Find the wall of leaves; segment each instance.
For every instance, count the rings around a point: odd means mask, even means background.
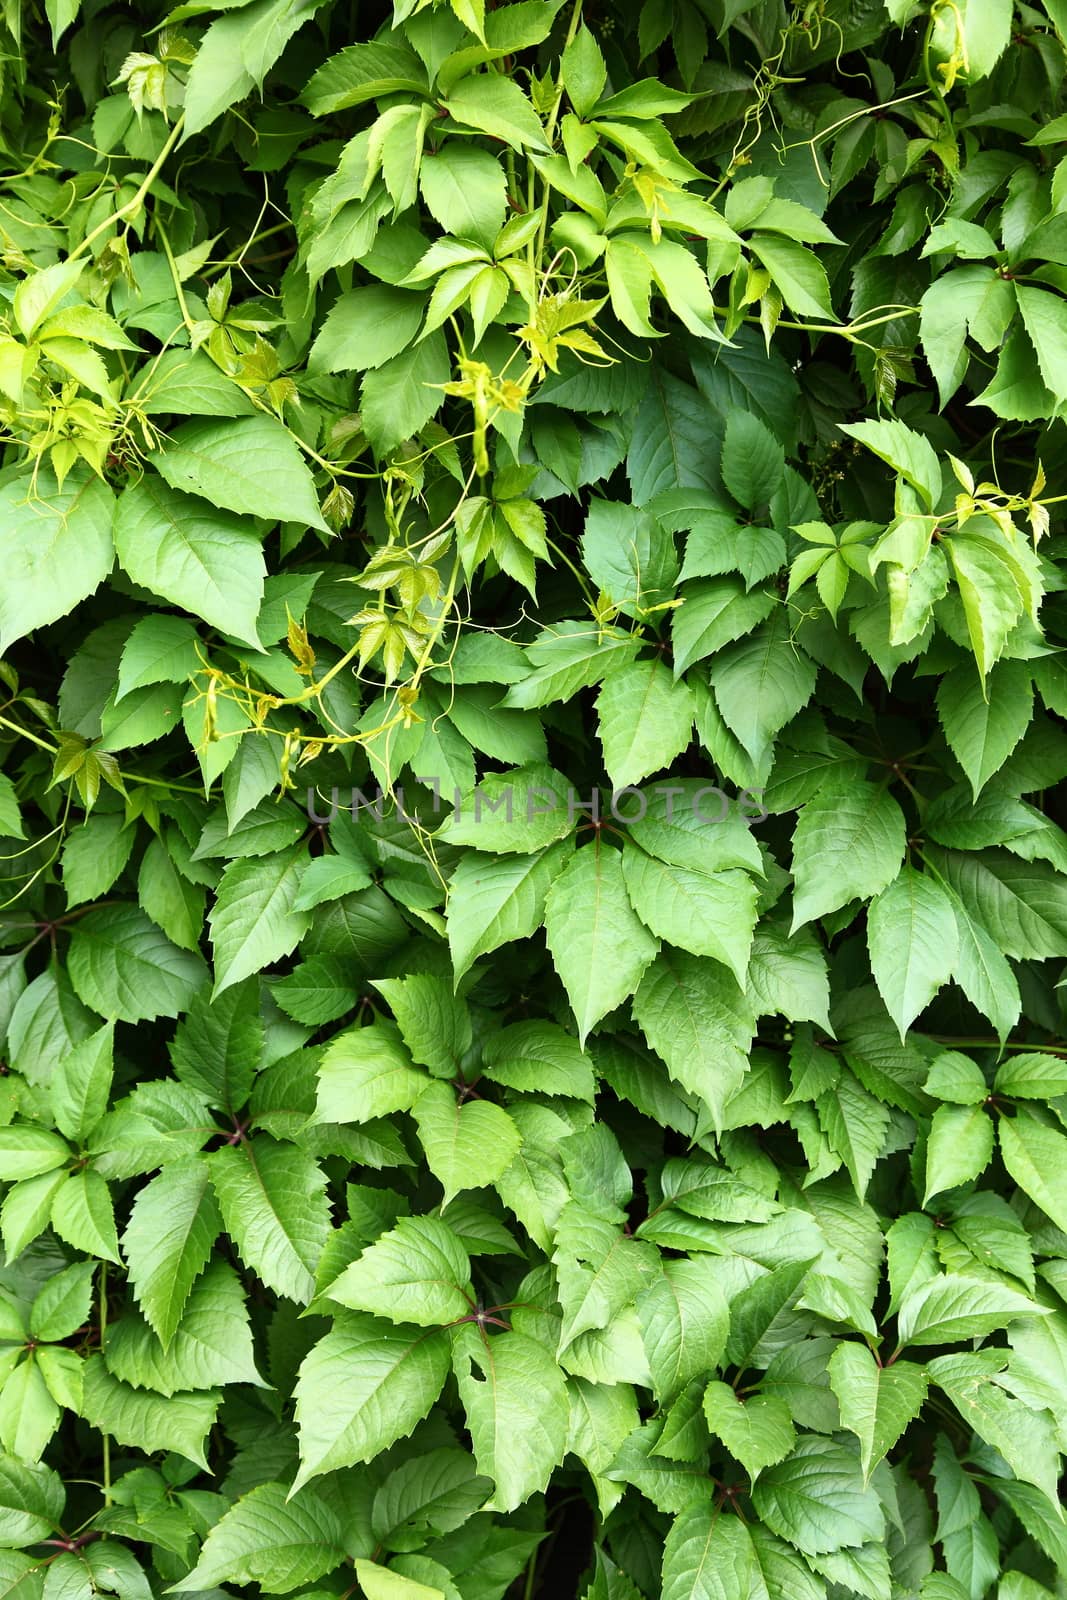
[[[292,1594],[331,1600],[1049,1600],[1067,1595],[1067,1530],[1057,1490],[1067,1435],[1067,922],[1065,564],[1060,507],[1067,498],[1067,6],[1055,0],[183,0],[2,0],[0,7],[0,834],[0,1571],[7,1600]]]

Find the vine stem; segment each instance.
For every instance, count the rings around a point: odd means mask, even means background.
[[[107,1270],[108,1264],[105,1259],[101,1264],[99,1286],[99,1339],[101,1352],[104,1348],[107,1328]],[[102,1492],[105,1506],[111,1506],[111,1486],[110,1435],[102,1429],[103,1459],[103,1475]]]
[[[69,255],[68,260],[74,260],[91,248],[92,244],[114,224],[134,214],[139,210],[168,158],[178,141],[184,124],[185,117],[183,112],[178,118],[169,136],[152,166],[132,198],[116,210],[90,231]]]

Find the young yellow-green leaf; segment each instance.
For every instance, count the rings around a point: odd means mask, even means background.
[[[574,854],[549,890],[545,911],[546,938],[553,962],[570,1000],[582,1045],[595,1024],[633,993],[660,946],[633,909],[626,887],[621,855],[598,840]]]
[[[429,1327],[446,1324],[466,1315],[472,1307],[469,1258],[461,1242],[446,1222],[432,1216],[403,1217],[395,1228],[379,1237],[327,1287],[328,1298],[346,1307],[382,1316],[394,1322]]]
[[[434,1586],[426,1585],[393,1569],[367,1559],[355,1559],[354,1570],[366,1600],[446,1600],[444,1591]]]
[[[828,1364],[830,1383],[838,1401],[842,1424],[859,1439],[862,1468],[866,1480],[919,1413],[926,1397],[928,1384],[923,1368],[913,1363],[899,1361],[888,1367],[880,1367],[868,1347],[853,1341],[842,1341],[837,1346]]]
[[[299,1433],[301,1467],[296,1482],[297,1488],[316,1475],[373,1459],[399,1439],[407,1436],[433,1405],[443,1387],[449,1368],[449,1335],[443,1331],[396,1326],[362,1313],[341,1313],[330,1332],[316,1344],[302,1362],[296,1388],[296,1421]]]
[[[981,1106],[969,1105],[965,1106],[945,1105],[936,1109],[930,1124],[927,1141],[924,1208],[932,1197],[976,1178],[984,1171],[993,1153],[994,1127],[992,1119]]]
[[[552,1354],[539,1342],[516,1332],[493,1334],[469,1324],[459,1329],[454,1338],[453,1365],[479,1472],[492,1479],[497,1488],[492,1503],[499,1511],[512,1511],[531,1495],[543,1491],[565,1451],[569,1424],[569,1404],[564,1376]]]
[[[872,971],[886,1007],[897,1024],[902,1042],[910,1026],[949,978],[955,965],[958,943],[956,916],[950,896],[934,878],[908,866],[877,896],[867,911],[867,933]]]

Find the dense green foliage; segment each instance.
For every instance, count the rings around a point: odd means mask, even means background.
[[[1067,140],[1065,0],[585,0],[190,0],[3,2],[0,565],[0,1030],[0,1573],[8,1600],[240,1592],[402,1600],[1044,1600],[1067,1594],[1067,1529],[1056,1491],[1067,1434],[1067,844],[1053,796],[1067,772],[1063,503],[1067,498]]]

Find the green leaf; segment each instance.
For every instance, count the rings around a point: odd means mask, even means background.
[[[781,1397],[773,1394],[751,1396],[741,1400],[728,1384],[713,1381],[704,1389],[703,1410],[709,1429],[744,1467],[754,1482],[763,1469],[783,1459],[794,1447],[796,1434],[788,1406]]]
[[[559,1095],[592,1102],[596,1092],[591,1062],[575,1039],[552,1023],[531,1020],[513,1024],[495,1033],[482,1044],[482,1069],[486,1076],[513,1089],[537,1092],[548,1095]]]
[[[111,1374],[139,1388],[148,1387],[166,1396],[185,1390],[204,1390],[230,1383],[264,1385],[255,1367],[252,1333],[241,1281],[226,1261],[211,1262],[192,1288],[177,1329],[166,1349],[146,1323],[131,1313],[123,1316],[108,1333],[104,1356]]]
[[[1033,347],[1042,381],[1060,404],[1067,402],[1067,310],[1058,296],[1043,289],[1017,284],[1014,289],[1022,321]]]
[[[668,1532],[663,1551],[663,1600],[743,1600],[762,1598],[768,1591],[762,1582],[749,1530],[741,1519],[716,1507],[710,1499],[695,1498],[693,1503],[676,1516]]]
[[[992,1155],[994,1140],[994,1129],[992,1120],[981,1106],[940,1106],[932,1118],[928,1135],[926,1157],[926,1185],[923,1205],[927,1205],[930,1197],[977,1178],[985,1169]]]
[[[840,431],[863,444],[885,462],[922,496],[928,510],[936,504],[941,493],[942,475],[936,453],[925,436],[896,421],[869,421],[855,424],[840,425]]]
[[[434,1586],[427,1585],[405,1576],[398,1571],[369,1560],[357,1558],[354,1563],[355,1572],[367,1600],[445,1600],[444,1591]]]
[[[1021,1108],[1015,1118],[1000,1118],[998,1128],[1000,1151],[1007,1171],[1019,1188],[1063,1230],[1067,1223],[1067,1136],[1040,1121],[1026,1108]]]
[[[843,1341],[837,1345],[828,1365],[830,1382],[839,1403],[842,1424],[859,1439],[862,1466],[866,1481],[920,1411],[927,1394],[927,1379],[923,1368],[913,1363],[899,1361],[888,1367],[878,1365],[869,1349],[857,1342]]]
[[[488,853],[467,851],[459,863],[451,879],[446,921],[453,966],[457,981],[467,972],[475,960],[512,941],[530,938],[542,923],[548,891],[574,849],[569,840],[528,855],[495,857]]]
[[[76,1248],[120,1265],[113,1203],[107,1184],[97,1172],[90,1169],[71,1172],[53,1196],[51,1210],[52,1226],[61,1237]]]
[[[114,532],[119,561],[132,580],[230,635],[259,647],[256,620],[262,600],[265,568],[261,542],[254,530],[239,517],[171,487],[160,477],[147,473],[120,495],[116,510]],[[194,652],[192,671],[198,670]]]
[[[307,855],[301,843],[290,850],[257,859],[237,859],[226,868],[218,887],[216,902],[209,918],[215,966],[214,997],[219,995],[234,984],[290,954],[307,930],[310,922],[309,913],[297,911],[294,905]]]
[[[767,270],[786,305],[799,316],[832,321],[837,321],[832,305],[825,268],[817,256],[794,239],[775,234],[756,231],[748,241],[749,248]]]
[[[328,1287],[329,1298],[346,1307],[382,1316],[392,1321],[430,1327],[464,1318],[473,1303],[464,1286],[470,1282],[470,1265],[466,1250],[448,1225],[433,1216],[402,1218],[395,1228],[380,1237]]]
[[[220,1397],[217,1391],[175,1394],[168,1398],[132,1388],[108,1375],[101,1355],[91,1355],[85,1363],[82,1414],[89,1423],[122,1444],[132,1446],[149,1454],[159,1451],[174,1451],[207,1470],[203,1449],[207,1434],[214,1423]]]
[[[957,923],[952,901],[936,879],[905,866],[893,882],[876,896],[868,910],[867,931],[872,971],[886,1007],[898,1027],[902,1041],[917,1016],[927,1007],[954,970],[958,946]]]
[[[547,153],[549,149],[540,121],[525,94],[514,80],[494,73],[468,75],[455,84],[445,101],[451,119],[462,125],[488,133],[519,151],[530,150]]]
[[[156,468],[170,488],[200,495],[222,509],[275,521],[292,521],[329,531],[320,513],[312,477],[289,431],[273,417],[258,415],[230,421],[201,420],[184,423],[172,433],[165,450],[151,457]]]
[[[840,909],[855,899],[867,899],[881,893],[896,878],[905,854],[906,828],[902,811],[886,789],[854,780],[826,787],[802,808],[793,837],[794,886],[792,931],[812,920]]]
[[[432,1081],[418,1097],[413,1106],[413,1114],[429,1170],[444,1188],[445,1204],[463,1190],[491,1185],[501,1176],[519,1149],[521,1137],[513,1119],[499,1106],[485,1100],[463,1103],[449,1084]]]
[[[25,1464],[8,1456],[0,1458],[0,1538],[8,1548],[18,1548],[37,1543],[40,1539],[58,1532],[64,1508],[65,1492],[61,1479],[50,1466]]]
[[[990,778],[1000,770],[1025,733],[1033,715],[1033,693],[1027,663],[1006,660],[994,666],[985,685],[969,666],[961,667],[941,678],[937,696],[938,716],[950,747],[970,781],[975,802]]]
[[[690,1381],[716,1368],[723,1358],[729,1325],[728,1305],[712,1261],[698,1259],[664,1259],[662,1272],[640,1294],[637,1304],[642,1337],[655,1394],[661,1405],[670,1404]]]
[[[874,1488],[865,1486],[859,1464],[850,1450],[831,1440],[807,1434],[801,1438],[790,1458],[766,1470],[753,1489],[752,1497],[757,1513],[778,1536],[797,1546],[804,1554],[814,1556],[883,1538],[883,1512]]]
[[[61,1058],[54,1071],[52,1082],[52,1104],[57,1127],[68,1138],[77,1142],[83,1141],[107,1109],[113,1073],[113,1047],[114,1027],[109,1023]]]
[[[401,40],[353,44],[332,57],[317,70],[306,87],[302,99],[314,116],[323,116],[399,92],[425,92],[427,85],[425,70],[418,57]]]
[[[569,998],[576,1019],[581,1044],[598,1021],[634,992],[643,972],[655,956],[659,945],[632,909],[625,882],[621,855],[597,842],[590,848],[577,852],[554,881],[548,894],[545,913],[546,940],[555,966]]]
[[[94,592],[112,570],[115,555],[111,528],[114,497],[104,481],[79,468],[68,475],[61,489],[48,469],[39,470],[34,479],[14,476],[0,490],[0,511],[6,530],[5,580],[0,598],[0,655],[6,655],[13,643],[35,629],[64,616]]]
[[[743,412],[735,412],[728,417],[723,445],[722,464],[723,481],[733,498],[749,512],[768,504],[784,480],[784,451],[781,443],[757,417]]]
[[[1067,1093],[1067,1063],[1058,1055],[1039,1052],[1012,1054],[998,1066],[993,1088],[995,1093],[1026,1099],[1052,1099]]]
[[[709,675],[718,708],[726,725],[755,762],[761,762],[771,749],[777,734],[805,707],[815,688],[816,668],[813,662],[796,647],[789,635],[790,624],[785,609],[780,607],[772,617],[746,638],[720,651],[712,660]]]
[[[757,918],[757,887],[747,873],[734,870],[708,874],[666,864],[628,845],[622,853],[623,878],[633,908],[655,937],[698,956],[708,956],[728,966],[741,986],[745,982],[753,932]]]
[[[380,367],[404,350],[415,339],[423,319],[425,301],[422,295],[384,285],[373,285],[347,291],[335,302],[325,320],[309,356],[309,363],[314,369],[327,372],[364,371]]]
[[[223,1221],[243,1260],[273,1290],[305,1305],[312,1297],[315,1289],[314,1271],[329,1231],[329,1204],[326,1194],[326,1179],[315,1161],[298,1149],[259,1135],[254,1139],[214,1151],[208,1159],[214,1189]]]
[[[665,1063],[672,1078],[707,1107],[716,1126],[721,1122],[726,1103],[741,1083],[747,1069],[747,1053],[754,1027],[753,1013],[734,979],[717,962],[671,950],[661,952],[642,979],[633,1000],[633,1015],[649,1043]]]
[[[408,1435],[437,1399],[449,1370],[449,1336],[445,1331],[393,1326],[365,1314],[346,1313],[337,1318],[333,1330],[312,1349],[302,1363],[296,1389],[296,1422],[299,1430],[301,1469],[295,1484],[299,1487],[317,1474],[371,1460],[397,1440]]]
[[[898,1315],[898,1336],[901,1346],[940,1344],[981,1337],[1006,1327],[1018,1317],[1045,1314],[1043,1309],[1008,1285],[952,1274],[930,1280],[905,1297]]]
[[[492,1479],[497,1487],[492,1504],[501,1511],[515,1510],[529,1495],[543,1491],[566,1449],[569,1421],[569,1404],[564,1377],[552,1355],[538,1342],[516,1331],[488,1337],[469,1324],[457,1331],[453,1346],[453,1365],[479,1472]]]
[[[137,1193],[121,1244],[134,1295],[146,1319],[166,1349],[177,1330],[191,1289],[207,1262],[222,1223],[210,1184],[211,1170],[207,1162],[195,1156],[167,1164],[158,1175]]]
[[[123,647],[119,670],[117,701],[136,689],[160,682],[183,683],[200,669],[200,661],[197,650],[197,634],[192,624],[181,618],[162,613],[153,613],[136,624]],[[147,482],[156,487],[154,480],[142,480],[142,486]]]
[[[239,1499],[209,1531],[195,1568],[172,1591],[201,1591],[216,1588],[222,1581],[257,1584],[268,1594],[284,1594],[311,1584],[341,1564],[345,1558],[343,1529],[340,1519],[328,1503],[313,1490],[304,1490],[289,1498],[284,1484],[270,1482],[261,1484]]]
[[[87,1321],[92,1300],[92,1289],[96,1263],[92,1261],[76,1263],[58,1272],[46,1282],[34,1299],[29,1316],[29,1331],[35,1339],[46,1341],[66,1340]]]
[[[446,233],[490,247],[504,223],[506,207],[506,175],[491,153],[472,144],[450,141],[434,153],[424,155],[419,166],[419,185],[428,210]]]
[[[80,918],[72,931],[68,962],[71,981],[80,999],[107,1018],[131,1022],[161,1017],[176,1017],[189,1006],[198,990],[207,982],[207,968],[198,953],[178,949],[136,906],[126,904],[97,909]]]
[[[361,415],[364,427],[373,447],[379,455],[385,455],[421,429],[436,413],[443,400],[442,386],[451,378],[451,365],[444,333],[437,329],[419,343],[387,359],[364,377],[361,393]]]
[[[691,584],[684,590],[684,603],[673,613],[672,628],[675,676],[679,675],[695,662],[713,654],[735,640],[749,633],[775,609],[775,598],[765,590],[747,590],[740,580],[725,576]]]
[[[645,660],[621,665],[609,673],[597,699],[598,726],[605,766],[617,790],[621,790],[666,767],[686,749],[691,739],[694,709],[688,686],[674,681],[669,670],[656,656]]]

